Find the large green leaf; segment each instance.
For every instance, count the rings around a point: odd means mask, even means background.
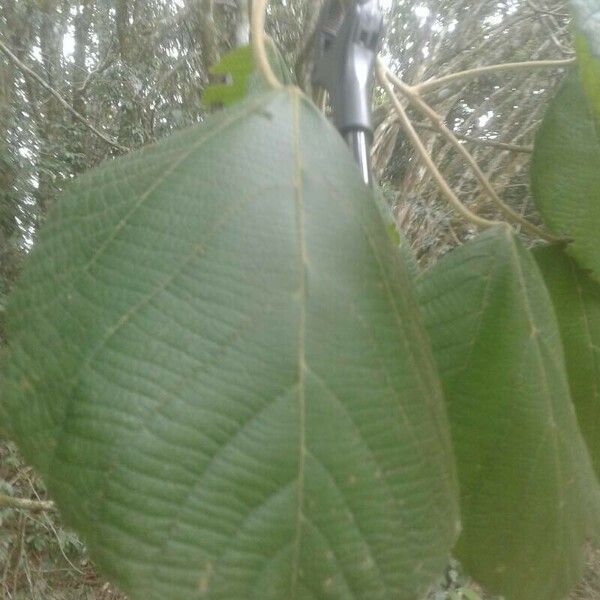
[[[538,246],[534,251],[534,255],[543,275],[553,302],[565,351],[565,358],[571,392],[581,429],[588,446],[597,475],[600,475],[600,285],[595,282],[566,255],[559,245]]]
[[[364,186],[342,139],[298,90],[286,89],[233,106],[203,125],[85,175],[70,189],[50,216],[9,305],[10,345],[5,369],[7,429],[43,476],[68,521],[83,534],[97,562],[137,600],[413,599],[443,567],[458,530],[453,459],[439,382],[399,254],[392,245],[371,191]]]
[[[537,205],[547,225],[556,233],[574,240],[567,250],[584,268],[593,271],[595,277],[600,281],[600,245],[599,241],[600,223],[600,141],[599,134],[578,77],[574,72],[567,79],[551,103],[536,139],[531,169],[532,189]]]
[[[568,387],[558,328],[548,293],[534,261],[508,228],[499,226],[449,254],[422,278],[418,289],[446,397],[460,485],[463,531],[457,545],[457,556],[472,575],[492,591],[512,600],[556,600],[564,598],[581,574],[585,538],[594,530],[600,507],[597,485],[591,463],[576,421]]]

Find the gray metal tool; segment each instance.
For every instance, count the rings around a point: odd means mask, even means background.
[[[379,6],[379,0],[326,0],[320,14],[315,37],[316,48],[312,80],[313,85],[328,90],[334,123],[352,150],[366,185],[371,183],[370,154],[373,132],[371,113],[371,102],[374,62],[382,41],[383,31],[383,14]]]

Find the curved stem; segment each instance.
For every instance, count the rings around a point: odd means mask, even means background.
[[[387,76],[386,68],[379,58],[377,61],[377,74],[378,80],[388,95],[397,111],[402,126],[423,161],[440,188],[443,194],[454,209],[458,212],[468,221],[480,227],[489,227],[501,224],[501,222],[488,220],[477,215],[468,209],[459,199],[449,185],[437,167],[434,162],[408,117],[405,110],[394,91],[391,83]]]
[[[471,168],[476,178],[487,193],[505,216],[509,219],[520,224],[530,235],[539,237],[548,241],[558,241],[558,238],[549,234],[530,222],[514,210],[502,200],[470,152],[461,144],[452,131],[444,125],[442,117],[422,99],[414,89],[403,82],[388,69],[386,75],[408,100],[414,106],[431,120],[434,126],[465,160]]]
[[[283,86],[276,76],[271,67],[266,50],[265,41],[265,35],[264,31],[267,0],[253,0],[252,4],[251,25],[251,42],[254,59],[258,70],[271,88],[278,89]]]
[[[411,86],[412,90],[417,93],[424,93],[458,80],[474,78],[484,74],[493,73],[498,73],[506,71],[527,70],[542,68],[563,68],[575,64],[576,59],[566,59],[548,60],[517,62],[484,66],[462,71],[449,74],[439,78],[434,78]]]

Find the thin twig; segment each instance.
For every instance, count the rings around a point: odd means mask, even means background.
[[[384,72],[388,78],[401,92],[407,98],[409,102],[430,119],[433,125],[439,132],[456,150],[464,159],[471,168],[476,178],[483,188],[505,216],[514,222],[520,223],[529,234],[550,241],[558,241],[556,237],[546,233],[540,228],[531,223],[508,205],[502,200],[470,152],[459,141],[454,134],[443,122],[442,117],[421,98],[414,88],[404,83],[388,69]]]
[[[121,145],[107,136],[96,128],[84,117],[77,111],[51,86],[39,75],[33,70],[22,62],[0,39],[0,51],[6,55],[22,72],[34,79],[54,96],[64,108],[68,111],[80,122],[97,136],[112,147],[124,152],[128,152],[129,148]]]
[[[278,89],[283,86],[276,76],[271,67],[267,54],[265,44],[265,17],[267,0],[255,0],[252,2],[251,19],[251,44],[255,62],[258,70],[271,88]]]
[[[486,146],[498,148],[503,150],[521,153],[527,153],[529,154],[533,152],[533,146],[529,145],[521,145],[503,142],[491,139],[476,137],[456,132],[453,132],[454,136],[459,139],[476,144]],[[440,134],[437,128],[432,125],[425,123],[414,123],[414,126],[418,129],[425,129]]]
[[[22,514],[19,519],[18,528],[18,542],[16,554],[16,557],[13,575],[12,598],[16,598],[22,561],[24,555],[25,525],[25,521]]]
[[[54,503],[51,501],[44,501],[13,497],[0,493],[0,508],[9,508],[22,510],[26,510],[32,512],[36,512],[49,511],[54,509]]]
[[[554,12],[546,9],[540,8],[531,0],[527,0],[528,4],[534,12],[539,14],[562,18],[570,18],[571,16],[570,14],[566,13]]]
[[[412,88],[415,92],[422,94],[455,81],[460,80],[475,78],[488,73],[499,73],[509,71],[513,71],[552,68],[564,68],[575,64],[576,60],[574,57],[569,59],[545,60],[507,63],[478,67],[449,74],[445,76],[428,80],[414,85]]]
[[[116,56],[112,52],[112,47],[108,52],[104,60],[93,70],[88,73],[80,87],[76,88],[79,93],[84,93],[92,80],[95,76],[102,74],[105,70],[109,68],[114,61]]]
[[[456,211],[460,213],[466,220],[480,227],[489,227],[502,224],[498,221],[492,221],[481,217],[472,212],[460,201],[443,176],[432,159],[407,115],[405,110],[394,91],[391,83],[386,74],[386,68],[378,57],[377,64],[377,76],[379,82],[385,90],[397,111],[400,119],[401,124],[427,168],[439,186],[443,194]]]

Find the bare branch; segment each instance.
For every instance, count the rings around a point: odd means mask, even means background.
[[[451,130],[446,127],[441,116],[422,99],[413,87],[407,85],[387,69],[386,75],[396,86],[412,105],[428,117],[439,132],[456,150],[464,159],[471,168],[476,178],[489,196],[508,219],[521,224],[526,231],[531,235],[551,241],[558,241],[556,237],[548,234],[528,221],[503,201],[493,187],[488,178],[483,172],[472,155],[459,141]]]
[[[557,68],[564,68],[575,64],[576,60],[574,57],[570,59],[546,60],[507,63],[484,66],[453,73],[447,75],[439,78],[433,78],[423,82],[413,85],[412,90],[420,94],[425,93],[437,88],[459,80],[470,79],[478,77],[485,74],[524,70],[527,71],[538,69]]]
[[[73,115],[80,122],[97,136],[112,147],[124,152],[128,152],[129,148],[121,145],[100,131],[71,106],[62,96],[39,75],[33,70],[22,62],[0,39],[0,51],[6,55],[22,72],[32,78],[53,95],[63,107]]]
[[[109,50],[104,60],[100,62],[98,66],[93,70],[88,73],[85,79],[81,85],[77,90],[80,93],[85,93],[91,81],[95,77],[103,73],[114,61],[116,57],[113,53]]]
[[[464,134],[453,132],[453,134],[456,138],[479,145],[493,147],[508,151],[520,153],[525,153],[529,154],[533,152],[533,146],[527,145],[527,146],[503,142],[491,139],[475,137]],[[414,126],[418,129],[425,129],[440,134],[438,130],[435,126],[424,123],[414,123]]]
[[[0,493],[0,508],[9,508],[22,510],[26,510],[32,512],[40,512],[54,510],[55,506],[52,501],[44,501],[13,497]]]
[[[468,221],[480,227],[488,227],[501,224],[499,221],[492,221],[481,217],[472,212],[460,201],[443,176],[432,159],[407,115],[405,110],[394,91],[387,75],[388,71],[379,58],[377,59],[377,76],[379,82],[385,90],[397,111],[400,119],[400,123],[429,171],[438,184],[443,194],[454,209]]]

